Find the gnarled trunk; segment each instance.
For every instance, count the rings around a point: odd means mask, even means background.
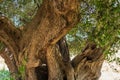
[[[81,54],[79,54],[72,60],[69,59],[69,53],[67,45],[65,41],[65,38],[61,38],[59,44],[53,45],[48,47],[47,50],[45,57],[46,57],[46,61],[42,61],[45,63],[40,64],[36,67],[32,68],[31,67],[28,73],[26,68],[26,70],[25,75],[20,77],[20,78],[17,77],[18,80],[24,79],[27,80],[32,80],[30,79],[37,80],[97,80],[100,76],[100,72],[102,64],[104,59],[103,54],[103,50],[101,48],[97,48],[95,44],[88,44]],[[3,56],[1,56],[5,59],[8,59]],[[9,64],[11,63],[6,63]],[[9,65],[8,67],[10,68]],[[6,62],[8,62],[7,60]],[[28,76],[29,75],[31,76]]]
[[[78,0],[43,0],[43,1],[42,5],[41,5],[31,23],[27,24],[26,25],[22,30],[17,28],[5,17],[0,17],[0,39],[5,45],[5,47],[1,50],[0,54],[5,60],[8,67],[16,80],[96,80],[100,75],[100,71],[103,60],[103,55],[102,48],[97,48],[95,44],[91,44],[87,45],[83,52],[74,58],[72,61],[70,60],[69,51],[64,37],[70,29],[71,30],[79,21],[79,14],[78,7],[79,9],[79,4]]]

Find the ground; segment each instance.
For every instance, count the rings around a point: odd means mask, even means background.
[[[104,61],[101,72],[102,72],[101,76],[99,80],[120,80],[120,65],[118,65],[114,62],[110,63],[108,61]]]

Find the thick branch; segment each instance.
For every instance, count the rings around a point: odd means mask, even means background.
[[[63,38],[62,38],[57,42],[59,51],[60,51],[61,56],[64,66],[64,70],[66,75],[65,75],[67,80],[74,80],[74,70],[70,62],[70,58],[68,46],[66,40],[64,36]],[[57,55],[58,55],[58,54],[57,53]],[[59,61],[60,61],[60,60],[59,59]]]
[[[47,58],[48,71],[49,71],[49,79],[48,80],[60,80],[60,79],[63,80],[63,75],[62,74],[63,74],[60,65],[57,59],[56,59],[57,56],[56,56],[55,47],[51,46],[47,50],[46,58]],[[59,55],[58,53],[57,55]],[[56,56],[56,57],[55,56]]]
[[[0,16],[0,41],[4,42],[4,43],[9,49],[12,54],[13,52],[14,57],[17,63],[18,59],[17,61],[17,55],[19,48],[19,42],[21,35],[20,29],[19,31],[16,27],[15,29],[15,27],[7,18],[2,16],[1,18]]]

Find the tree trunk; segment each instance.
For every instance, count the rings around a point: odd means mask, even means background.
[[[17,28],[5,17],[4,16],[0,17],[0,41],[4,42],[5,47],[1,50],[0,55],[4,58],[9,69],[12,74],[14,73],[15,74],[11,76],[14,76],[15,80],[95,80],[99,79],[101,66],[103,62],[103,52],[102,48],[97,48],[95,44],[94,43],[88,44],[82,53],[77,56],[71,61],[70,59],[69,52],[66,41],[64,37],[70,29],[71,30],[79,21],[79,13],[78,8],[79,10],[79,4],[78,0],[43,0],[43,2],[32,21],[30,23],[26,24],[22,30]]]

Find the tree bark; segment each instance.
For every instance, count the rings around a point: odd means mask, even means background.
[[[76,80],[98,80],[101,75],[101,70],[102,64],[104,60],[103,49],[101,48],[97,48],[97,45],[93,43],[88,43],[88,44],[85,48],[82,53],[78,55],[72,60],[72,64],[74,68],[75,72],[75,76]]]
[[[28,24],[26,24],[22,30],[17,28],[5,17],[0,17],[0,41],[1,41],[6,45],[4,46],[8,49],[7,51],[10,55],[6,54],[6,51],[4,50],[1,55],[5,60],[11,73],[15,71],[18,76],[14,78],[17,80],[95,80],[100,76],[100,72],[101,66],[103,62],[103,53],[102,48],[97,48],[95,44],[91,44],[87,45],[83,52],[79,55],[75,57],[72,61],[70,59],[69,52],[66,41],[64,37],[70,29],[71,30],[79,21],[79,4],[78,0],[43,0],[43,2],[32,21]],[[11,54],[13,56],[12,58],[14,59],[10,59],[9,60]],[[10,67],[13,66],[13,68]]]

